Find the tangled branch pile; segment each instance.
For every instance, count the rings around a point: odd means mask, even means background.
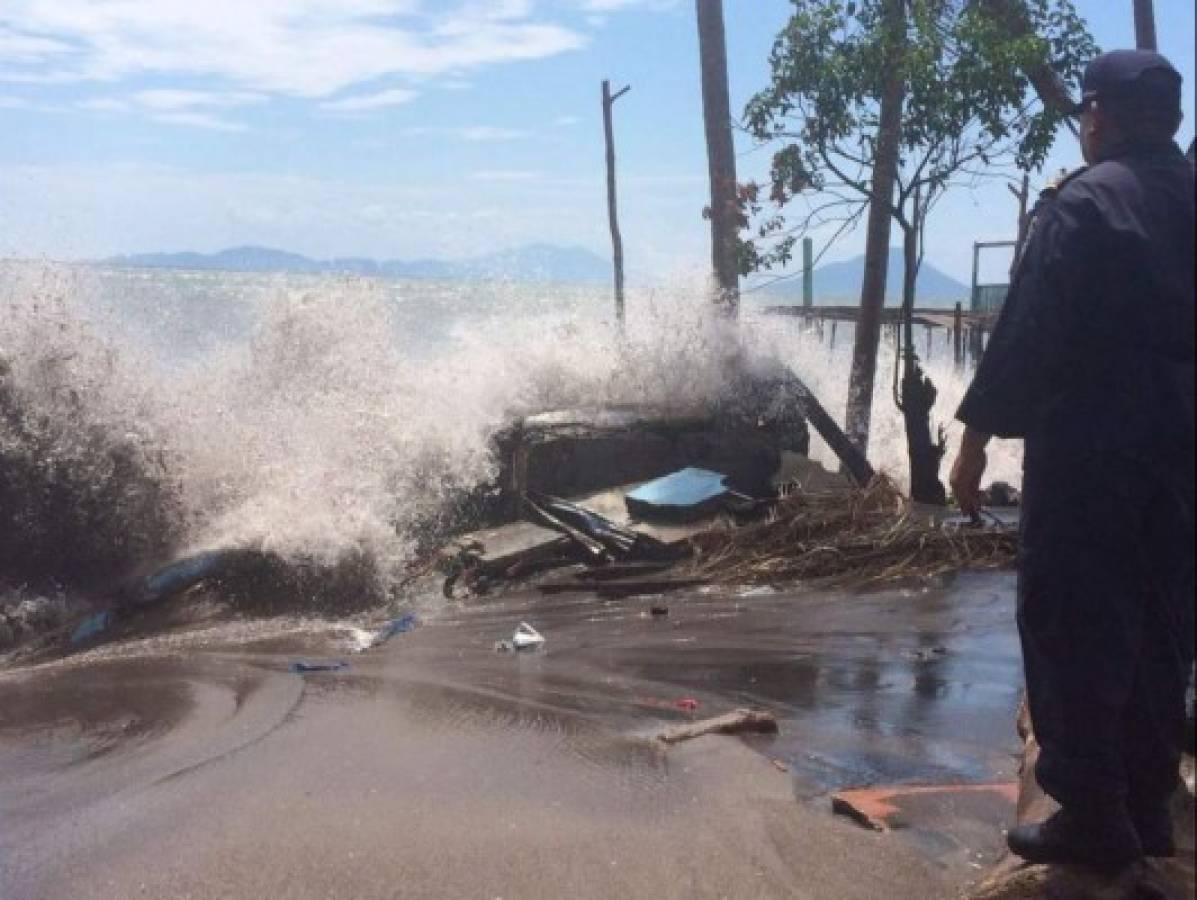
[[[791,490],[785,493],[767,520],[743,527],[708,531],[691,538],[695,556],[690,565],[695,572],[720,581],[736,583],[847,577],[868,581],[920,575],[934,575],[961,568],[998,567],[1012,563],[1017,549],[1017,532],[1014,528],[998,527],[948,529],[915,511],[890,479],[881,474],[866,489],[813,492]]]

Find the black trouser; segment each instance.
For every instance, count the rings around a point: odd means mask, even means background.
[[[1150,808],[1166,802],[1177,785],[1184,730],[1184,694],[1194,654],[1193,493],[1189,479],[1147,474],[1142,467],[1120,461],[1035,458],[1028,447],[1022,516],[1018,619],[1032,723],[1042,751],[1035,773],[1042,788],[1064,806],[1075,809]]]

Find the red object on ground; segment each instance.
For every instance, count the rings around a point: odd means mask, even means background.
[[[699,702],[697,700],[690,698],[683,698],[675,701],[674,706],[679,709],[690,712],[693,712],[697,710],[699,706]]]
[[[1018,782],[1009,783],[887,786],[841,791],[832,795],[832,811],[846,816],[867,828],[880,831],[911,824],[910,820],[919,818],[917,808],[911,809],[920,797],[934,802],[935,798],[947,803],[960,803],[962,798],[968,795],[987,795],[995,801],[1000,810],[1017,802]]]

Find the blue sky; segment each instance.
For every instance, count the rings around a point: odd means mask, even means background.
[[[615,107],[622,217],[628,262],[634,277],[663,276],[701,268],[707,248],[705,165],[693,3],[688,0],[135,0],[0,0],[0,255],[84,258],[147,250],[214,249],[241,243],[267,244],[315,256],[459,257],[535,241],[577,244],[608,253],[599,86],[604,77],[633,88]],[[972,240],[1008,237],[1013,227],[1014,202],[1000,186],[958,192],[940,206],[929,228],[929,259],[959,278],[968,278]],[[786,0],[725,0],[733,113],[767,80],[767,53],[790,8]],[[1185,144],[1193,135],[1194,9],[1191,0],[1155,0],[1161,48],[1186,75]],[[1103,48],[1133,44],[1131,0],[1077,0]],[[763,176],[769,155],[740,138],[740,177]],[[1074,140],[1064,134],[1047,171],[1080,162]],[[838,242],[827,258],[844,258],[861,251],[862,232]]]

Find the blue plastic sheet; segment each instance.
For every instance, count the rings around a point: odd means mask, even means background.
[[[299,674],[329,672],[339,672],[349,669],[349,663],[342,660],[329,662],[316,662],[300,661],[292,662],[289,668],[291,672]]]
[[[83,620],[73,631],[70,640],[71,645],[77,645],[85,642],[95,637],[105,631],[109,625],[112,617],[110,612],[104,611],[90,616]]]
[[[630,514],[643,519],[661,519],[673,521],[686,521],[701,518],[717,511],[729,492],[725,484],[727,476],[719,473],[699,468],[689,467],[642,485],[627,494],[625,500]]]
[[[142,590],[142,598],[144,602],[153,602],[178,593],[218,571],[225,555],[217,550],[198,554],[170,564],[144,579]]]
[[[399,634],[406,633],[418,624],[418,620],[415,614],[409,613],[392,620],[381,629],[372,642],[372,646],[376,646],[389,640]]]

